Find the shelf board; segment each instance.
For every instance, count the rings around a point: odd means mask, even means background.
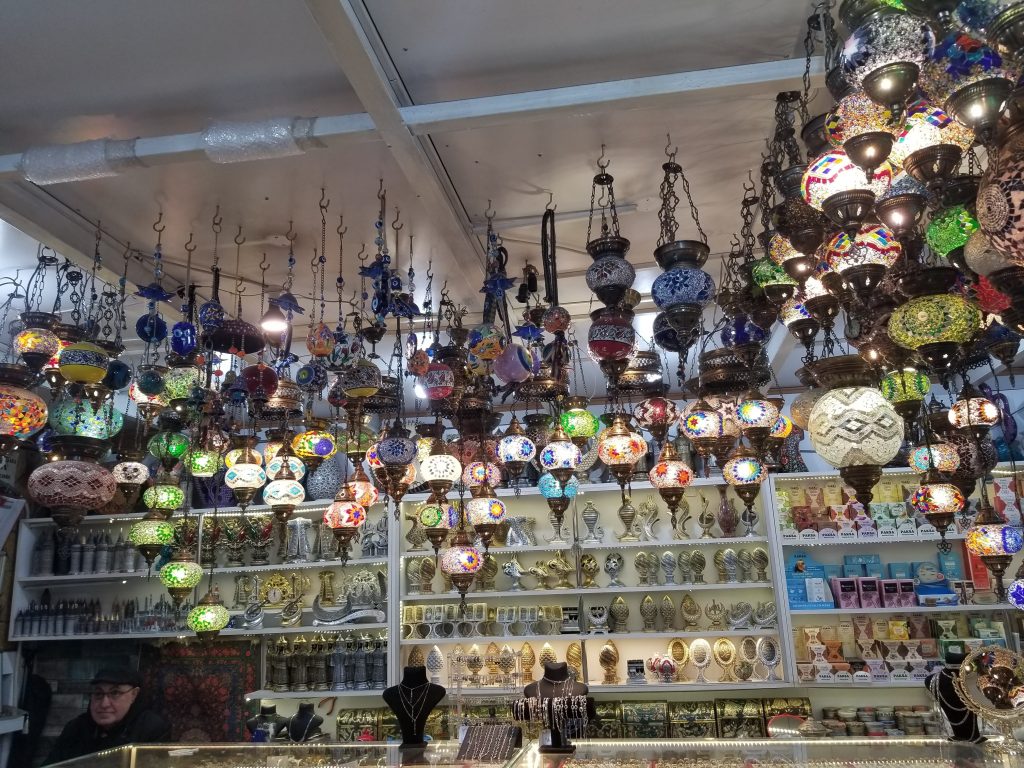
[[[441,645],[494,643],[501,644],[513,641],[536,642],[571,642],[581,640],[592,641],[646,639],[677,639],[735,637],[750,637],[778,636],[778,629],[724,630],[718,631],[709,629],[704,631],[658,631],[650,632],[636,631],[601,634],[597,633],[532,635],[426,638],[404,639],[400,641],[400,646],[413,645]]]
[[[847,546],[870,545],[927,544],[934,545],[941,541],[939,535],[933,537],[906,539],[855,539],[841,540],[837,539],[808,541],[794,541],[780,540],[783,547],[788,548],[818,547],[825,546]],[[965,539],[965,535],[961,533],[947,533],[946,541],[955,541]]]
[[[638,593],[681,592],[730,589],[769,589],[773,587],[772,581],[764,582],[740,582],[638,586],[597,586],[590,588],[549,589],[545,590],[532,589],[476,592],[469,592],[466,596],[467,601],[492,598],[521,597],[552,599],[569,596],[600,595],[605,592],[611,591],[619,593]],[[453,592],[405,595],[400,598],[404,602],[428,602],[434,600],[461,600],[459,593]]]
[[[352,690],[312,690],[303,692],[289,691],[281,692],[263,689],[249,692],[244,695],[245,700],[262,699],[274,700],[295,699],[316,701],[328,698],[380,698],[384,689]]]
[[[345,627],[324,627],[310,626],[288,627],[268,627],[253,629],[229,628],[221,631],[220,636],[229,637],[263,636],[289,634],[335,634],[354,631],[383,631],[389,629],[386,623],[368,623],[366,624],[355,624]],[[195,639],[195,635],[189,629],[174,631],[122,633],[81,634],[34,636],[12,636],[9,640],[17,642],[99,640],[128,639],[166,639],[170,638]]]
[[[1018,610],[1014,605],[1007,603],[995,603],[993,604],[977,604],[946,606],[930,606],[866,608],[833,609],[790,609],[791,615],[846,615],[869,614],[904,614],[927,613],[952,613],[1014,611]]]
[[[668,683],[648,682],[644,684],[625,684],[607,685],[595,683],[589,685],[589,695],[615,694],[648,692],[655,693],[669,692],[747,690],[752,691],[785,688],[794,688],[791,682],[781,681],[754,681],[734,683],[723,682],[693,683]],[[462,688],[448,687],[448,697],[469,696],[509,696],[511,691],[506,687],[495,686],[491,688]]]
[[[128,579],[144,578],[148,575],[149,571],[135,571],[131,572],[57,575],[30,576],[18,578],[18,583],[25,587],[52,587],[70,585],[80,585],[84,583],[107,583],[122,582]],[[157,576],[154,571],[153,576]]]
[[[923,680],[898,680],[894,681],[890,680],[885,682],[860,683],[854,682],[795,682],[794,686],[800,688],[831,689],[856,689],[861,690],[866,689],[877,688],[881,689],[888,688],[926,688]]]
[[[572,542],[557,542],[525,546],[493,546],[489,548],[488,553],[493,555],[502,554],[523,554],[559,551],[569,551],[572,547]],[[435,556],[432,549],[426,549],[401,552],[401,558],[426,557],[434,558]]]
[[[636,548],[640,547],[655,548],[667,548],[697,546],[715,546],[763,543],[767,542],[767,537],[762,535],[756,535],[749,537],[741,536],[735,537],[695,538],[660,541],[645,541],[607,542],[595,543],[581,542],[580,546],[584,550],[610,550],[622,548]]]
[[[581,497],[589,493],[603,493],[608,492],[621,493],[621,488],[617,482],[606,482],[604,483],[583,483],[579,485],[577,496]],[[537,485],[531,486],[520,486],[518,495],[515,488],[500,487],[493,490],[499,498],[521,496],[540,496],[540,490]],[[696,477],[687,488],[725,486],[727,485],[720,473],[708,478]],[[637,479],[630,483],[631,492],[655,490],[648,479]],[[403,503],[416,503],[426,500],[430,494],[426,492],[408,494],[403,497]],[[449,492],[449,497],[454,497],[458,493],[454,490]]]

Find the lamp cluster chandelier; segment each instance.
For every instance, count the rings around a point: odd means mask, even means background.
[[[346,560],[374,504],[398,505],[411,489],[430,491],[415,512],[443,572],[464,600],[508,514],[501,487],[537,484],[558,536],[578,492],[600,465],[618,482],[626,509],[633,480],[646,477],[668,506],[674,527],[693,477],[718,470],[745,506],[741,519],[753,530],[755,500],[768,473],[790,460],[786,451],[806,429],[815,450],[867,504],[885,466],[906,460],[922,479],[910,502],[944,537],[957,521],[968,526],[967,545],[991,569],[999,594],[1024,606],[1024,572],[1006,589],[1002,577],[1024,540],[991,506],[985,484],[998,456],[989,430],[1013,423],[999,396],[971,373],[981,366],[1013,363],[1024,331],[1024,93],[1017,86],[1024,46],[1019,30],[1020,2],[932,3],[907,0],[843,0],[837,14],[849,33],[843,42],[826,0],[808,22],[807,64],[822,39],[832,108],[812,116],[811,84],[776,96],[774,123],[757,171],[743,181],[738,231],[714,278],[707,269],[711,251],[686,173],[669,138],[660,172],[653,334],[649,341],[638,336],[636,275],[604,146],[596,163],[588,211],[586,284],[594,298],[583,349],[570,311],[559,303],[555,211],[550,200],[542,219],[540,265],[512,265],[488,205],[480,307],[461,306],[443,285],[436,293],[430,264],[421,291],[417,285],[418,256],[380,182],[368,248],[345,264],[345,220],[337,217],[337,256],[327,254],[330,199],[320,190],[320,240],[308,248],[288,225],[286,272],[280,292],[268,297],[268,259],[261,261],[259,302],[241,280],[243,230],[235,231],[233,276],[222,271],[231,251],[219,206],[210,221],[209,286],[192,283],[194,235],[186,240],[184,288],[166,287],[162,215],[156,220],[151,280],[134,293],[147,304],[133,331],[145,345],[138,361],[121,361],[130,248],[124,255],[117,287],[101,282],[101,231],[89,269],[41,248],[10,351],[0,368],[0,453],[40,451],[45,459],[27,480],[30,498],[50,511],[66,538],[89,512],[147,508],[129,536],[181,607],[203,580],[194,541],[180,539],[169,519],[190,514],[195,492],[245,514],[257,503],[271,508],[280,533],[308,496],[331,501],[322,516]],[[790,334],[803,349],[800,394],[785,408],[767,352],[772,333]],[[228,626],[229,616],[212,588],[190,610],[188,625],[206,639]],[[598,414],[585,378],[587,353],[605,377],[606,405]],[[686,396],[671,397],[665,367],[673,354]],[[296,270],[308,269],[312,290],[295,288]],[[511,404],[504,425],[495,402]],[[415,411],[405,396],[406,382],[416,394]],[[336,470],[329,488],[317,479]]]

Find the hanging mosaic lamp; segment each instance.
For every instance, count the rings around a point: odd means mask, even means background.
[[[514,482],[522,473],[528,464],[537,454],[536,444],[530,438],[522,427],[516,416],[513,416],[507,429],[497,447],[497,458],[508,473],[510,483]]]
[[[998,515],[983,495],[977,514],[965,537],[967,549],[982,560],[993,577],[995,583],[994,588],[998,602],[1005,602],[1007,595],[1003,577],[1014,556],[1024,548],[1024,535],[1020,526],[1009,524]]]
[[[203,572],[202,568],[194,559],[193,553],[184,547],[180,547],[170,561],[160,569],[159,576],[161,583],[168,591],[176,607],[180,605],[201,581]]]
[[[987,434],[992,427],[998,425],[1000,421],[1000,412],[998,407],[986,397],[972,384],[967,382],[961,391],[956,401],[952,404],[948,413],[949,422],[955,429],[968,431],[980,438]]]
[[[230,615],[220,599],[214,592],[210,591],[200,600],[196,607],[190,611],[186,620],[186,625],[203,641],[209,641],[216,637],[229,623]]]
[[[669,441],[665,443],[659,461],[650,469],[648,476],[651,483],[665,502],[670,512],[672,532],[677,530],[677,517],[686,487],[690,485],[694,478],[694,473],[688,464],[680,459],[673,443]]]
[[[836,225],[849,232],[856,233],[872,213],[876,199],[886,191],[892,182],[893,172],[888,162],[882,162],[875,170],[871,179],[841,150],[834,150],[824,154],[809,163],[801,183],[801,189],[804,200],[811,206],[821,211]]]

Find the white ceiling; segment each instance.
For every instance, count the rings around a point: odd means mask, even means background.
[[[212,120],[348,114],[364,111],[309,8],[331,0],[239,0],[123,3],[95,0],[75,5],[40,2],[23,6],[0,27],[5,66],[0,69],[0,154],[49,143],[201,131]],[[354,4],[393,84],[398,105],[422,104],[801,57],[809,0],[647,0],[641,5],[601,0],[481,0],[469,4],[462,0],[356,0]],[[357,285],[355,253],[372,239],[379,177],[388,188],[388,220],[401,208],[401,262],[406,263],[409,233],[415,234],[418,298],[422,298],[427,260],[433,259],[436,300],[441,280],[474,312],[480,305],[481,252],[447,238],[434,202],[407,181],[406,168],[384,141],[362,141],[309,151],[305,156],[230,165],[193,161],[130,171],[116,177],[50,186],[43,201],[57,213],[33,219],[34,231],[84,243],[88,226],[70,239],[65,233],[69,209],[102,224],[112,237],[149,252],[155,239],[151,226],[158,210],[164,212],[164,249],[170,280],[184,280],[182,243],[195,232],[198,283],[212,256],[211,217],[218,204],[224,219],[220,265],[234,273],[234,234],[244,227],[241,271],[248,281],[259,280],[258,262],[267,252],[271,284],[283,282],[286,250],[268,240],[296,221],[297,294],[313,296],[308,260],[319,243],[318,199],[323,185],[331,202],[328,218],[328,299],[333,295],[339,212],[347,223],[345,277],[351,289]],[[757,168],[765,136],[771,131],[775,92],[799,81],[691,91],[651,108],[587,114],[436,133],[424,138],[455,212],[466,228],[481,224],[489,202],[499,219],[537,218],[528,225],[502,227],[513,276],[527,259],[539,267],[539,218],[551,191],[560,214],[586,211],[600,145],[606,144],[622,214],[622,233],[634,243],[629,257],[638,267],[637,288],[646,293],[658,270],[650,265],[658,231],[656,211],[666,133],[670,133],[690,180],[713,253],[725,252],[737,227],[741,186],[748,170]],[[584,283],[586,219],[568,216],[558,223],[561,299],[577,317],[588,312],[589,294]],[[684,209],[679,210],[680,237],[696,236]],[[104,245],[108,262],[118,269],[120,255],[113,244]],[[138,283],[149,280],[142,268],[132,273]],[[247,314],[256,314],[255,299],[246,298]],[[783,384],[796,384],[789,372],[779,372]],[[651,314],[638,323],[649,330]],[[716,259],[708,268],[718,278]]]

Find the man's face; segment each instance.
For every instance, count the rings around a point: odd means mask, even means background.
[[[139,688],[126,685],[97,684],[92,690],[90,696],[90,713],[93,720],[97,725],[103,728],[109,728],[120,722],[125,716],[138,695]]]

